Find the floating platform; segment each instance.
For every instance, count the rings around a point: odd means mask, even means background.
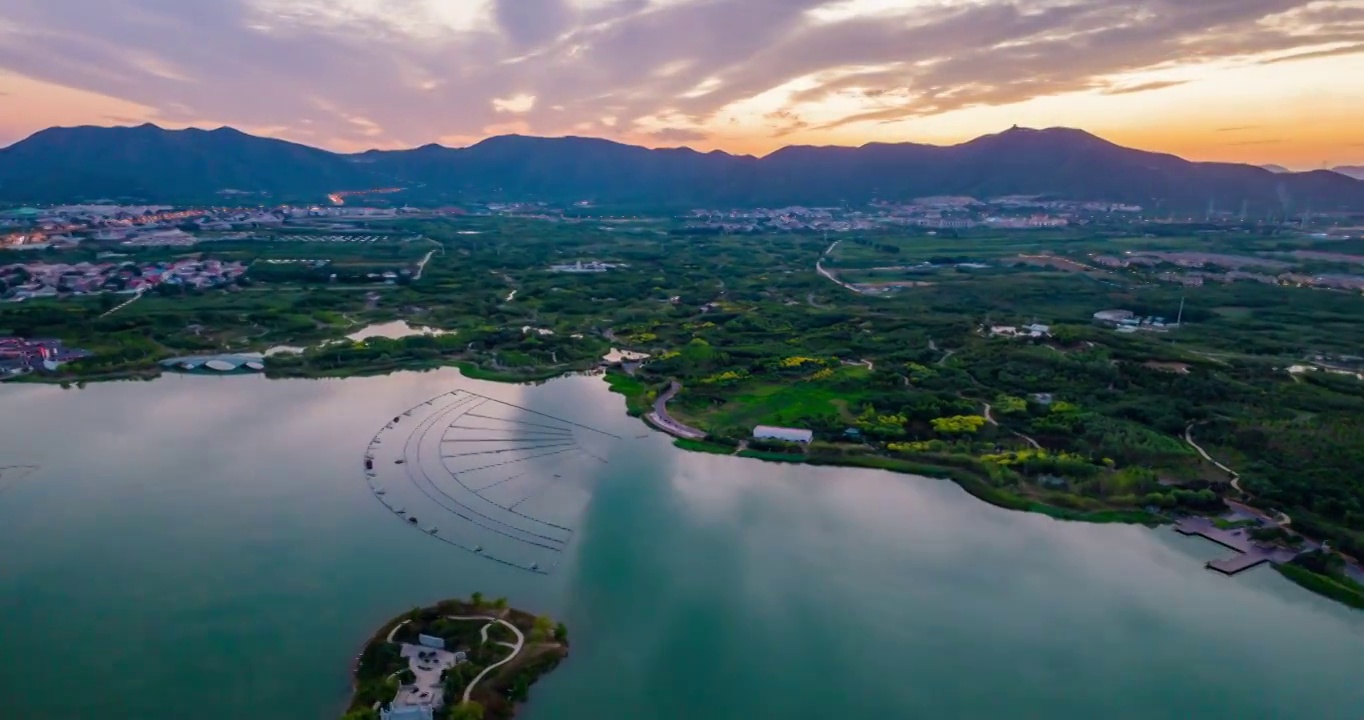
[[[1248,528],[1226,529],[1218,528],[1211,519],[1203,517],[1182,518],[1175,526],[1175,531],[1187,536],[1202,537],[1237,552],[1234,556],[1209,561],[1206,565],[1209,569],[1232,576],[1266,563],[1280,564],[1292,560],[1298,553],[1292,550],[1257,543],[1250,537]]]

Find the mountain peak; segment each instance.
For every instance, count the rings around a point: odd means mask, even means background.
[[[1194,163],[1169,155],[1124,148],[1079,129],[1015,127],[954,146],[874,143],[859,147],[790,147],[761,158],[678,148],[650,149],[598,138],[504,135],[458,150],[431,143],[416,149],[344,155],[279,140],[258,137],[233,129],[170,131],[149,123],[136,127],[51,129],[0,151],[0,200],[26,202],[64,202],[109,197],[155,202],[201,202],[225,187],[269,194],[281,201],[313,201],[341,189],[405,186],[412,202],[479,202],[500,199],[559,201],[589,198],[604,202],[722,207],[837,204],[943,195],[1045,195],[1056,199],[1105,201],[1171,208],[1205,208],[1211,198],[1220,208],[1247,205],[1252,213],[1278,213],[1309,203],[1320,210],[1364,211],[1364,182],[1331,172],[1274,175],[1259,167],[1226,163]]]

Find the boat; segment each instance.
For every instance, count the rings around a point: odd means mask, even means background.
[[[375,492],[376,495],[382,496],[386,494],[386,490],[382,489],[376,489]]]
[[[413,516],[409,516],[408,518],[408,522],[415,525],[419,522],[417,517]]]
[[[425,531],[433,535],[437,534],[438,530],[437,526],[432,526]]]
[[[482,553],[484,548],[480,545],[475,547],[474,551],[477,553]]]
[[[532,571],[533,570],[538,570],[539,568],[539,564],[537,563],[532,563],[530,567]]]
[[[400,458],[400,459],[395,460],[395,464],[399,464],[400,465],[405,463],[405,459]]]

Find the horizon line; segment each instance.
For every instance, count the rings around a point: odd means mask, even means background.
[[[784,145],[764,154],[738,153],[720,149],[704,151],[685,144],[673,145],[645,145],[597,136],[568,134],[550,135],[515,133],[487,135],[475,142],[465,145],[445,145],[438,141],[391,149],[373,148],[352,152],[344,152],[285,138],[252,133],[230,125],[207,128],[197,125],[186,125],[182,127],[166,127],[151,120],[136,124],[110,124],[53,125],[39,130],[0,148],[0,153],[9,150],[45,133],[57,130],[130,130],[149,128],[168,133],[201,132],[206,133],[229,131],[259,139],[277,141],[343,157],[361,156],[372,153],[389,153],[410,152],[431,147],[449,150],[468,149],[492,140],[503,138],[521,138],[537,140],[590,140],[614,145],[660,151],[687,151],[702,155],[724,155],[735,158],[765,159],[788,149],[859,149],[881,146],[889,147],[906,146],[941,148],[954,148],[1010,132],[1050,132],[1063,131],[1081,134],[1123,149],[1173,157],[1195,164],[1241,165],[1274,172],[1271,167],[1283,168],[1290,174],[1302,174],[1321,171],[1335,172],[1337,168],[1354,168],[1350,164],[1302,169],[1287,166],[1280,163],[1262,163],[1194,160],[1169,152],[1122,145],[1083,128],[1063,125],[1032,127],[1015,124],[997,132],[982,134],[956,143],[944,144],[906,140],[893,142],[874,141],[856,145],[832,144],[798,144]]]

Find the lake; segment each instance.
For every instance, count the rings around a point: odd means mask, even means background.
[[[351,659],[379,623],[412,607],[476,591],[567,622],[574,647],[570,659],[533,689],[527,720],[746,718],[1364,718],[1364,615],[1302,591],[1265,567],[1228,579],[1202,568],[1224,550],[1167,529],[1076,524],[989,507],[945,482],[874,471],[781,465],[683,452],[633,418],[598,377],[573,377],[533,387],[481,383],[444,370],[373,378],[271,381],[259,376],[178,376],[65,390],[54,386],[0,385],[0,466],[37,465],[27,476],[0,473],[0,690],[8,717],[287,720],[336,718],[346,699]],[[385,504],[422,517],[413,525]]]

